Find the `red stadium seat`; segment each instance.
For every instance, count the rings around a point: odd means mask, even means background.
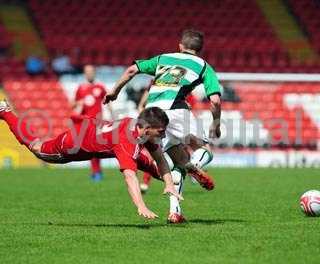
[[[146,58],[153,54],[177,50],[177,45],[181,31],[186,28],[193,27],[200,29],[206,34],[205,57],[210,60],[216,58],[214,54],[221,53],[221,58],[212,60],[217,69],[225,71],[251,71],[255,72],[274,71],[285,71],[292,69],[299,71],[304,71],[300,66],[292,67],[286,61],[279,58],[273,58],[275,53],[287,56],[286,50],[276,36],[255,1],[237,0],[220,1],[211,8],[211,2],[195,1],[188,2],[174,1],[168,1],[164,6],[162,1],[153,1],[152,5],[142,1],[128,1],[124,4],[120,1],[105,0],[103,5],[98,4],[99,8],[94,7],[100,1],[84,0],[80,4],[51,0],[44,1],[38,0],[29,1],[30,6],[48,49],[54,53],[61,50],[68,54],[77,47],[81,50],[79,60],[72,60],[81,64],[93,62],[97,64],[126,64],[131,63],[132,55]],[[315,71],[317,65],[311,65],[310,70]],[[95,55],[88,51],[92,49],[96,51]],[[203,15],[195,17],[194,13]],[[242,55],[234,56],[240,52]]]

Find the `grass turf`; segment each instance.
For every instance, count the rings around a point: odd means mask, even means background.
[[[89,181],[86,170],[57,169],[21,169],[17,170],[0,170],[0,263],[164,263],[320,263],[320,218],[305,217],[300,210],[298,201],[301,194],[308,189],[320,189],[319,171],[310,169],[216,169],[214,172],[218,188],[211,192],[203,191],[199,186],[186,182],[183,206],[184,212],[189,222],[182,225],[166,225],[168,203],[166,197],[161,195],[162,187],[160,183],[154,181],[150,192],[144,197],[149,207],[159,214],[160,218],[154,221],[146,221],[138,217],[126,191],[126,187],[119,172],[115,170],[105,170],[107,175],[103,182],[97,184]]]

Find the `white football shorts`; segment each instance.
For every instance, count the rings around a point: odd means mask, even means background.
[[[169,123],[166,130],[166,137],[162,141],[162,146],[164,151],[166,151],[170,148],[177,145],[182,144],[186,144],[186,136],[192,135],[202,140],[207,143],[208,142],[208,138],[205,133],[204,130],[203,120],[197,119],[191,111],[187,109],[173,109],[171,110],[165,110],[166,113],[169,119]]]

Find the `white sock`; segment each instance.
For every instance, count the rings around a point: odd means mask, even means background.
[[[198,149],[192,153],[190,161],[193,165],[199,168],[201,168],[208,164],[212,161],[213,157],[212,153],[206,149],[204,148],[200,148]]]
[[[172,177],[174,184],[175,189],[180,195],[182,192],[183,178],[181,173],[179,169],[175,167],[171,172]],[[180,205],[178,198],[172,195],[170,195],[170,213],[176,213],[181,214],[182,211]]]

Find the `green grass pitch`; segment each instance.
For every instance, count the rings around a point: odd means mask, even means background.
[[[151,190],[145,197],[146,202],[150,208],[160,215],[160,219],[153,221],[146,221],[137,216],[135,208],[129,199],[123,179],[118,170],[105,170],[106,177],[103,182],[96,184],[89,181],[87,170],[57,169],[20,169],[18,170],[0,170],[0,263],[153,263],[316,263],[320,263],[320,218],[306,217],[301,213],[298,200],[303,192],[310,189],[320,189],[320,171],[315,169],[217,169],[209,172],[214,173],[217,184],[216,190],[208,192],[186,180],[183,207],[188,223],[181,225],[166,225],[168,206],[167,197],[162,195],[162,184],[153,181]]]

